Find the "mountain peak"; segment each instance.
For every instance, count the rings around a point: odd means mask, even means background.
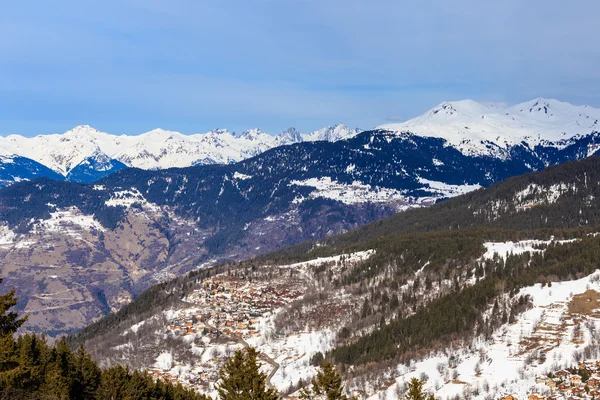
[[[251,129],[245,130],[237,137],[242,138],[244,138],[250,140],[257,140],[261,137],[268,134],[257,128],[253,128]]]
[[[65,132],[65,135],[71,135],[75,136],[86,135],[96,135],[101,133],[100,131],[88,125],[79,125]]]
[[[335,141],[349,138],[355,136],[360,133],[360,129],[357,128],[353,129],[342,123],[337,123],[339,124],[329,126],[313,132],[307,135],[303,138],[308,141],[318,141],[322,140],[327,141]]]
[[[443,116],[455,116],[464,115],[475,116],[487,113],[491,111],[491,107],[487,105],[480,103],[470,99],[464,99],[466,100],[452,101],[446,101],[433,108],[426,113],[429,117],[434,116],[440,117]]]
[[[227,129],[221,128],[216,128],[209,131],[208,134],[214,134],[218,135],[231,134]]]
[[[301,133],[295,128],[294,127],[290,127],[278,135],[277,138],[279,144],[291,144],[301,142],[303,141],[303,137]]]

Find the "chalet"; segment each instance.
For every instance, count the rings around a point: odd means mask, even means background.
[[[588,387],[591,388],[595,389],[599,387],[600,385],[600,381],[598,378],[592,377],[593,378],[589,378],[587,382],[586,381]]]
[[[570,391],[571,387],[568,385],[563,384],[559,384],[557,388],[558,388],[558,390],[564,393]]]
[[[575,374],[570,377],[570,381],[571,385],[575,386],[579,386],[582,382],[582,377],[579,375]]]
[[[512,395],[508,395],[506,396],[501,398],[501,400],[518,400],[518,398]]]
[[[571,394],[576,396],[580,396],[586,393],[585,389],[582,387],[576,387],[571,389]]]
[[[562,379],[566,379],[567,378],[571,375],[568,371],[564,370],[560,370],[555,373],[556,376]]]
[[[546,383],[545,381],[546,386],[547,386],[552,389],[555,388],[556,388],[557,384],[555,380],[551,378],[546,378]]]
[[[542,396],[538,394],[533,393],[528,396],[528,399],[531,400],[545,400],[545,397]]]
[[[599,391],[596,389],[591,389],[588,394],[593,398],[600,398],[600,391]]]

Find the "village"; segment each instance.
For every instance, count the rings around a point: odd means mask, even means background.
[[[198,357],[191,364],[173,360],[168,357],[159,357],[154,368],[149,368],[148,372],[156,378],[190,387],[201,392],[209,393],[215,391],[215,385],[219,378],[219,370],[234,349],[249,346],[245,340],[262,335],[260,321],[303,295],[300,285],[292,280],[251,281],[235,277],[220,275],[205,281],[184,300],[191,306],[177,312],[169,321],[167,334],[190,343],[192,351]],[[267,356],[262,355],[267,364],[276,365]]]
[[[562,369],[547,376],[541,376],[536,378],[536,383],[540,389],[538,393],[530,393],[527,400],[555,400],[572,399],[576,398],[581,399],[596,399],[600,398],[600,361],[586,361],[578,363],[577,368]],[[515,395],[509,395],[502,398],[502,400],[519,400]]]

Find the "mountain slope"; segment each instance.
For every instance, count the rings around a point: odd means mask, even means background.
[[[466,154],[493,155],[500,157],[504,156],[508,148],[525,142],[531,148],[544,143],[555,142],[557,147],[567,146],[576,137],[600,131],[600,110],[586,106],[577,106],[551,99],[541,98],[509,107],[503,104],[483,104],[470,100],[443,103],[431,109],[422,115],[403,123],[382,125],[377,128],[400,132],[410,132],[420,136],[444,138],[451,145],[459,149]]]
[[[23,157],[11,155],[0,156],[0,187],[8,186],[13,183],[43,177],[48,177],[57,180],[62,180],[63,177],[39,163],[33,160]]]
[[[184,135],[178,132],[158,129],[135,136],[107,134],[88,126],[78,126],[62,134],[42,135],[31,138],[14,135],[0,138],[0,150],[8,155],[17,155],[35,160],[70,180],[90,182],[101,178],[126,166],[147,169],[160,169],[210,164],[230,164],[259,154],[273,147],[297,142],[323,140],[332,141],[354,136],[360,132],[340,124],[306,134],[296,132],[296,136],[289,136],[288,131],[274,137],[258,129],[247,130],[238,135],[223,129],[216,129],[204,134]],[[90,162],[100,154],[106,160]],[[108,158],[115,167],[107,169]]]
[[[0,139],[0,151],[7,155],[17,155],[34,160],[68,178],[71,170],[96,154],[105,154],[113,163],[120,162],[127,166],[145,169],[161,169],[197,165],[234,163],[260,154],[269,149],[280,146],[304,142],[327,141],[332,142],[349,139],[358,135],[361,131],[339,124],[308,133],[303,133],[291,128],[277,135],[270,135],[258,129],[251,129],[238,134],[222,129],[216,129],[204,134],[184,135],[178,132],[158,129],[135,136],[108,134],[87,126],[79,126],[63,134],[41,135],[33,138],[11,135]],[[445,140],[444,146],[455,148],[467,156],[487,156],[504,160],[516,158],[515,150],[525,146],[532,153],[541,152],[535,158],[543,160],[545,166],[561,162],[564,158],[552,159],[553,153],[558,153],[592,135],[597,135],[600,110],[586,106],[577,106],[551,99],[541,98],[512,106],[493,103],[479,103],[469,100],[442,103],[418,117],[402,123],[381,125],[378,129],[425,138],[437,138]],[[99,179],[106,175],[106,170],[99,166],[97,172],[93,165],[88,163],[85,181]],[[592,154],[599,148],[593,140],[588,149],[580,148],[579,158]],[[532,164],[528,170],[540,168]]]
[[[271,149],[256,157],[231,165],[214,165],[154,171],[128,168],[117,172],[94,184],[85,185],[47,180],[21,183],[0,191],[0,215],[6,239],[1,252],[5,261],[2,272],[17,271],[7,282],[25,290],[23,302],[45,293],[44,285],[30,286],[31,278],[40,281],[56,274],[48,264],[64,266],[62,287],[83,289],[79,295],[64,302],[59,310],[70,309],[85,300],[86,310],[73,309],[63,322],[45,307],[34,303],[21,305],[25,311],[39,310],[39,319],[32,316],[29,326],[45,326],[58,332],[65,320],[73,321],[72,326],[80,327],[110,310],[116,310],[153,283],[179,275],[194,268],[210,266],[219,262],[241,260],[285,246],[339,234],[407,209],[424,207],[545,165],[548,160],[566,160],[587,155],[588,149],[598,141],[597,135],[588,135],[559,150],[540,144],[535,150],[523,145],[510,148],[510,158],[465,155],[441,139],[382,131],[369,131],[346,140],[306,142]],[[452,203],[444,202],[429,214],[410,213],[396,218],[414,218],[421,227],[433,222],[420,215],[432,215]],[[105,287],[99,273],[108,269],[121,277],[110,287]],[[463,226],[473,219],[471,210],[462,210],[457,224]],[[449,216],[435,216],[446,227],[454,225]],[[43,255],[47,248],[54,248],[53,262]],[[487,217],[483,209],[473,223],[479,223]],[[380,236],[365,231],[364,238]],[[401,222],[407,231],[412,224]],[[141,233],[153,238],[146,241]]]
[[[501,333],[511,327],[531,307],[540,305],[528,297],[540,291],[534,283],[565,281],[593,274],[600,262],[599,240],[600,157],[592,157],[520,176],[424,209],[410,210],[338,237],[304,244],[255,259],[192,272],[188,276],[150,288],[128,306],[71,338],[73,343],[85,343],[102,363],[125,362],[135,368],[156,368],[167,347],[177,368],[192,371],[196,361],[208,372],[219,369],[221,345],[236,346],[239,335],[280,364],[273,377],[280,391],[293,392],[301,379],[307,380],[316,372],[310,361],[317,352],[328,353],[348,371],[348,384],[361,395],[373,395],[390,387],[390,397],[403,395],[401,383],[412,373],[411,364],[430,374],[427,387],[446,399],[471,388],[455,382],[463,380],[483,384],[474,370],[475,362],[463,364],[463,360],[481,360],[480,369],[489,380],[505,387],[508,383],[495,376],[485,360],[502,365],[505,355],[485,353],[504,337]],[[525,357],[544,350],[527,337],[532,343],[514,344],[525,355],[512,361],[529,380],[545,361]],[[589,278],[582,284],[568,286],[580,290],[598,288],[596,279]],[[248,305],[268,299],[270,306],[259,311]],[[550,344],[563,341],[556,332],[548,330]],[[434,368],[450,378],[439,380],[429,372]],[[197,389],[210,392],[214,383],[211,379]],[[253,329],[249,329],[245,306],[252,313]],[[228,325],[231,318],[240,318],[242,325]],[[193,386],[183,373],[177,379]],[[583,344],[589,343],[590,336],[582,333]],[[462,365],[453,378],[453,364]],[[180,329],[191,321],[192,331]],[[203,342],[202,349],[192,343]]]

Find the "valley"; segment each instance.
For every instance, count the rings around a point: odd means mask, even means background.
[[[104,369],[120,364],[148,372],[155,378],[215,396],[221,367],[234,350],[250,346],[259,350],[270,385],[286,395],[294,395],[316,373],[321,359],[331,359],[339,366],[349,391],[360,398],[395,398],[405,391],[409,378],[424,380],[426,388],[440,398],[518,396],[549,392],[535,383],[553,370],[566,368],[594,343],[595,311],[568,304],[596,292],[597,243],[600,164],[595,154],[600,142],[597,131],[552,142],[536,138],[508,139],[492,149],[478,137],[459,144],[447,135],[422,136],[393,127],[360,133],[333,141],[306,141],[272,148],[236,163],[153,170],[126,168],[87,184],[43,178],[15,183],[0,190],[0,248],[2,288],[15,287],[19,302],[15,309],[30,316],[20,331],[44,333],[52,340],[68,334],[71,346],[83,345]],[[453,105],[444,118],[471,116],[462,103]],[[506,367],[517,373],[496,380],[495,374]],[[551,294],[538,290],[551,282],[556,291]],[[597,354],[588,350],[587,361]]]
[[[0,19],[0,400],[600,400],[600,80],[597,24],[600,2],[591,0],[530,2],[427,1],[138,1],[4,1]]]
[[[439,398],[497,398],[510,395],[522,398],[534,393],[545,397],[550,389],[539,385],[545,375],[597,357],[595,306],[585,306],[600,291],[597,268],[599,262],[596,205],[598,158],[592,158],[551,168],[535,174],[522,176],[426,208],[409,210],[351,232],[287,248],[249,260],[218,265],[154,287],[120,311],[70,337],[73,344],[84,343],[95,359],[105,366],[121,363],[150,371],[155,377],[181,383],[214,396],[218,368],[234,350],[250,344],[265,356],[264,369],[279,392],[291,395],[316,373],[319,358],[326,357],[338,363],[351,393],[364,398],[398,398],[414,376],[425,381],[425,387]],[[545,223],[538,227],[530,223],[541,218]],[[578,218],[565,221],[577,209]]]

